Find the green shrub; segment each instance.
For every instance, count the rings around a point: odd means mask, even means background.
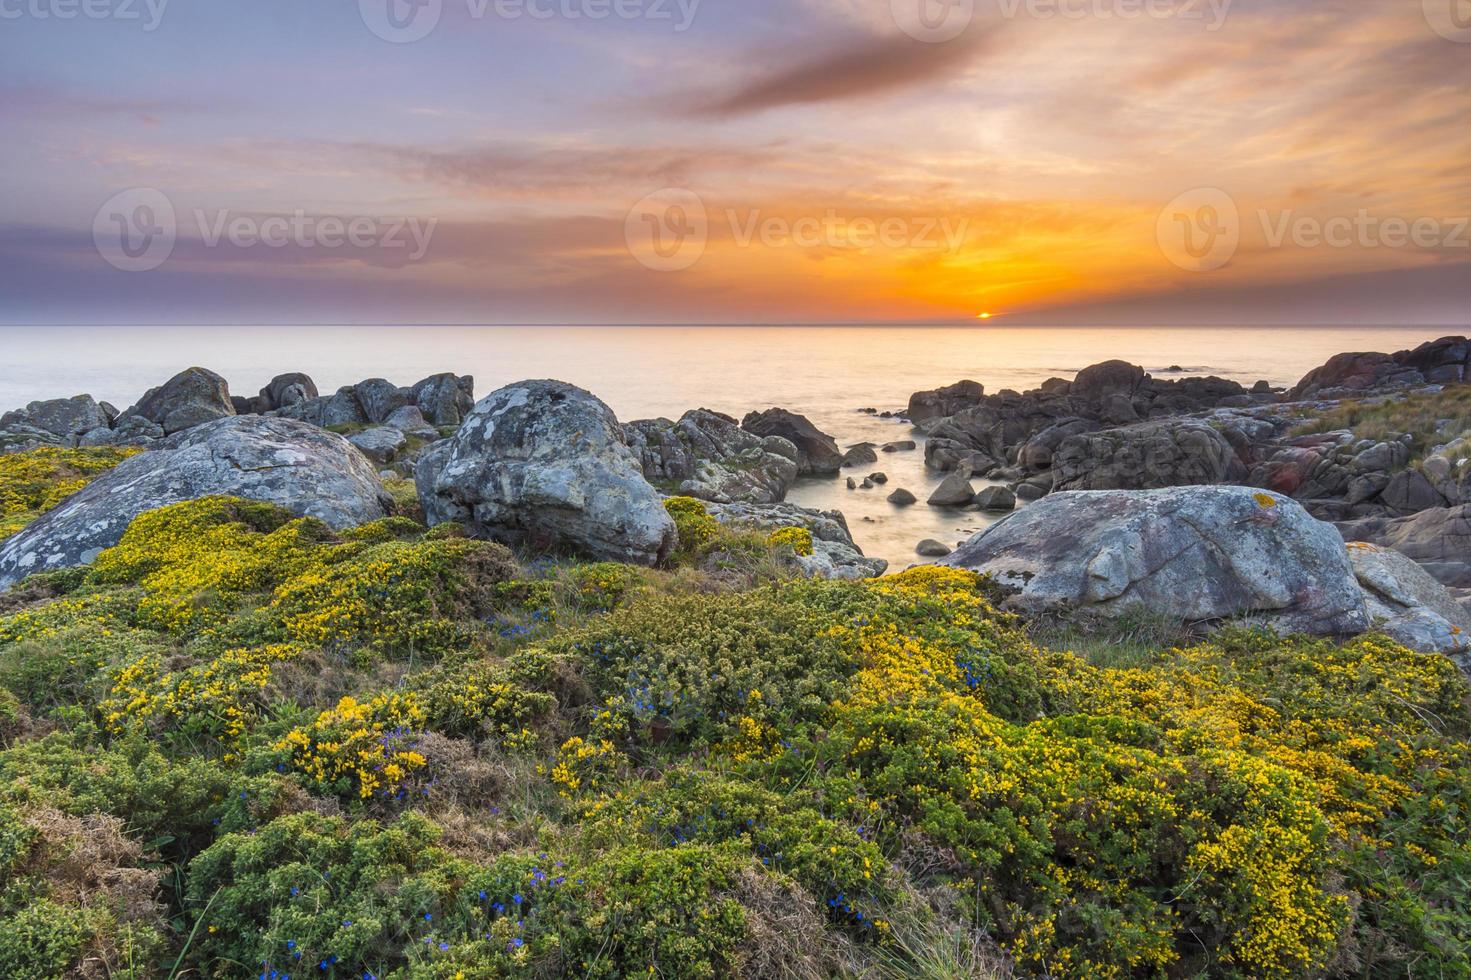
[[[50,980],[67,975],[86,947],[95,928],[92,918],[84,910],[57,904],[42,897],[12,915],[0,918],[0,976],[17,980]]]
[[[674,520],[679,540],[679,554],[687,558],[699,554],[721,534],[721,525],[709,515],[704,503],[694,498],[678,496],[665,499],[665,508]]]
[[[618,610],[546,645],[549,651],[570,657],[580,666],[600,700],[641,727],[656,720],[674,745],[711,744],[739,735],[741,716],[775,728],[800,719],[818,720],[855,667],[825,637],[831,623],[809,607],[774,588],[739,594],[654,596]]]

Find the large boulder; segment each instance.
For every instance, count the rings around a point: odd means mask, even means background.
[[[796,526],[808,529],[813,537],[814,555],[800,556],[795,560],[808,576],[821,578],[858,579],[877,577],[887,571],[888,563],[883,559],[866,557],[853,540],[843,514],[838,511],[819,511],[786,503],[766,504],[731,503],[706,505],[708,513],[718,521],[729,526],[773,530]]]
[[[106,442],[111,440],[112,414],[88,394],[70,398],[33,401],[23,408],[0,415],[0,452],[42,445],[74,446],[91,442]]]
[[[1146,374],[1142,367],[1120,360],[1111,360],[1087,367],[1077,374],[1068,391],[1072,397],[1083,401],[1099,403],[1109,396],[1121,395],[1129,400],[1144,381]]]
[[[1063,439],[1051,457],[1054,490],[1076,490],[1150,489],[1177,486],[1204,485],[1243,480],[1248,474],[1231,445],[1221,433],[1209,425],[1194,421],[1157,421],[1092,432],[1075,433]]]
[[[161,386],[149,390],[138,403],[123,414],[122,420],[137,417],[157,425],[168,435],[236,414],[225,378],[211,371],[197,367],[191,367],[173,377]]]
[[[1471,343],[1463,336],[1452,336],[1425,343],[1413,350],[1389,354],[1377,352],[1353,352],[1338,354],[1305,376],[1287,395],[1293,400],[1319,397],[1340,397],[1370,390],[1429,384],[1454,384],[1466,380],[1471,362]]]
[[[165,448],[136,455],[109,471],[0,545],[0,589],[7,588],[26,575],[90,563],[100,551],[116,544],[133,518],[148,510],[205,496],[226,495],[278,504],[300,515],[315,517],[336,528],[355,526],[385,516],[392,503],[369,462],[342,438],[302,422],[247,416],[221,419],[194,428],[170,440]]]
[[[478,536],[539,549],[565,548],[596,558],[651,565],[664,558],[677,543],[675,527],[655,489],[646,481],[637,455],[627,446],[623,429],[609,407],[587,391],[560,381],[540,380],[516,383],[493,392],[473,407],[454,437],[436,443],[420,460],[414,472],[420,500],[430,523],[457,522]]]
[[[231,396],[237,414],[265,414],[315,399],[319,396],[318,388],[311,377],[302,372],[292,372],[276,376],[253,397]]]
[[[843,454],[833,438],[820,430],[804,416],[779,408],[773,408],[766,411],[748,413],[742,421],[742,429],[759,436],[782,438],[794,445],[798,451],[799,475],[829,476],[838,474],[843,462]]]
[[[916,423],[932,419],[952,416],[965,409],[981,403],[985,395],[984,386],[975,381],[965,380],[952,385],[933,390],[917,392],[911,395],[906,412],[907,418]]]
[[[666,419],[638,420],[623,427],[629,445],[638,455],[645,478],[664,490],[713,502],[775,503],[783,500],[798,474],[797,449],[781,437],[762,437],[743,430],[733,418],[704,408],[687,412],[676,423]]]
[[[413,385],[410,390],[412,402],[433,425],[443,427],[458,426],[475,406],[473,377],[445,373],[431,376]]]
[[[319,393],[317,386],[311,377],[301,372],[291,372],[274,377],[258,394],[261,413],[268,411],[289,406],[318,397]]]
[[[1035,614],[1078,610],[1113,617],[1140,609],[1184,621],[1212,621],[1246,617],[1257,618],[1284,632],[1347,634],[1362,632],[1369,624],[1362,595],[1341,540],[1333,528],[1312,518],[1298,503],[1280,495],[1238,487],[1194,487],[1139,491],[1057,492],[1027,506],[972,537],[942,563],[986,573],[1019,591],[1008,603]]]
[[[1415,650],[1440,652],[1451,656],[1463,670],[1471,671],[1471,632],[1471,620],[1466,611],[1435,578],[1410,558],[1398,552],[1362,542],[1353,542],[1346,546],[1356,575],[1364,593],[1367,612],[1375,627],[1398,642]]]

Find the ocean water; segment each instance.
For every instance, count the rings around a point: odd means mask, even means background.
[[[804,414],[846,447],[859,442],[883,443],[914,436],[908,424],[861,414],[861,408],[902,409],[912,392],[973,378],[991,390],[1032,388],[1051,376],[1068,378],[1089,364],[1120,357],[1158,373],[1172,366],[1240,381],[1289,385],[1333,354],[1348,350],[1396,351],[1454,331],[1443,328],[1303,328],[1299,327],[1167,328],[1013,328],[990,324],[976,327],[399,327],[373,326],[228,327],[0,327],[0,412],[37,399],[88,393],[124,409],[149,388],[191,364],[207,367],[227,377],[235,393],[253,394],[274,375],[297,370],[309,373],[324,392],[373,376],[403,384],[446,371],[475,376],[477,396],[526,378],[558,378],[600,395],[624,421],[659,416],[676,418],[689,408],[705,407],[736,416],[777,405]],[[940,478],[924,470],[922,450],[881,455],[875,468],[889,475],[888,485],[869,491],[847,491],[843,479],[802,481],[788,497],[795,504],[844,511],[859,546],[899,569],[918,562],[914,545],[928,537],[953,545],[995,519],[985,514],[932,509],[923,503]],[[922,502],[904,510],[885,501],[895,487],[908,487]]]

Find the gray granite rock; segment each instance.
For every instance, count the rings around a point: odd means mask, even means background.
[[[1333,528],[1312,518],[1299,504],[1283,496],[1241,487],[1193,487],[1140,491],[1056,492],[1010,515],[973,537],[942,563],[986,573],[1018,591],[1009,604],[1032,613],[1080,611],[1112,617],[1140,609],[1185,621],[1208,621],[1247,617],[1261,620],[1282,631],[1334,634],[1361,633],[1369,624],[1361,593],[1342,542]]]
[[[116,544],[133,518],[146,511],[187,500],[220,494],[276,503],[300,515],[315,517],[338,529],[384,517],[392,503],[369,462],[340,437],[306,423],[253,416],[231,417],[200,425],[168,440],[165,448],[136,455],[106,473],[0,545],[0,589],[9,587],[25,575],[90,563],[100,551]]]
[[[669,555],[677,541],[674,524],[656,491],[644,477],[638,456],[626,445],[624,431],[610,408],[590,393],[562,381],[540,380],[515,383],[493,392],[474,406],[454,436],[434,444],[419,460],[415,474],[420,501],[431,524],[456,521],[478,536],[540,550],[564,548],[595,558],[651,565]]]

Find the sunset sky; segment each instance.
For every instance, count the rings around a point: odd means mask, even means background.
[[[1234,0],[1179,0],[1172,17],[1103,17],[1146,0],[980,0],[966,30],[943,43],[910,37],[890,0],[532,0],[554,16],[496,16],[496,0],[444,0],[436,27],[420,40],[395,44],[373,33],[373,0],[169,2],[155,23],[146,0],[128,0],[139,19],[51,17],[58,0],[0,0],[0,194],[0,321],[11,323],[452,323],[955,322],[994,312],[1020,323],[1471,323],[1471,37],[1435,29],[1434,0]],[[175,212],[176,242],[158,268],[123,272],[100,255],[93,228],[104,201],[139,187],[160,192]],[[375,218],[379,236],[403,218],[429,234],[420,256],[377,242],[334,248],[208,240],[224,219],[255,226],[299,213],[317,231],[323,219]],[[1239,243],[1219,268],[1196,272],[1172,262],[1160,232],[1176,225],[1169,203],[1201,187],[1222,190],[1238,212]],[[648,268],[640,242],[649,195],[702,207],[654,217],[698,229],[705,244],[684,269]],[[1394,245],[1356,230],[1343,248],[1274,234],[1362,214],[1373,222],[1421,223],[1423,242]],[[566,17],[619,4],[639,16]],[[869,228],[889,228],[899,239],[875,242]],[[1059,2],[1084,16],[1045,17]]]

